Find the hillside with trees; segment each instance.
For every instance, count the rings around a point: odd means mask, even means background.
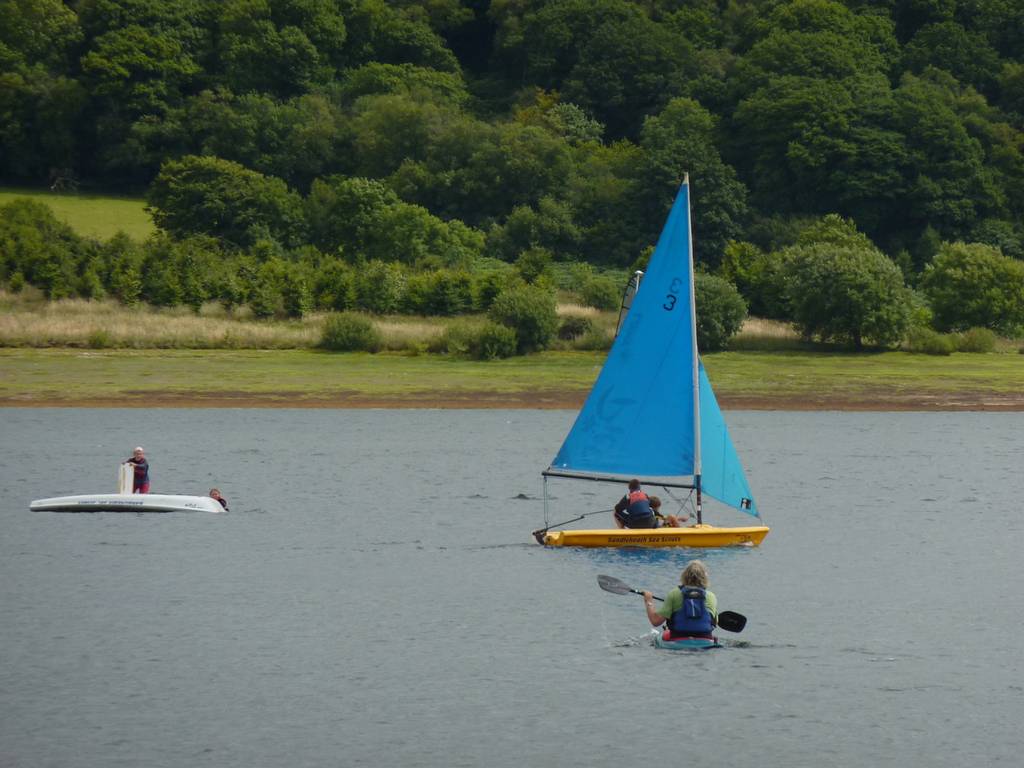
[[[914,327],[946,332],[982,326],[1012,337],[1024,330],[1024,3],[1012,0],[176,0],[0,0],[0,180],[7,185],[143,194],[161,232],[144,243],[121,235],[104,242],[80,238],[36,204],[18,200],[0,209],[0,283],[13,290],[32,284],[51,296],[112,297],[125,303],[247,306],[256,317],[300,316],[312,310],[452,314],[489,311],[502,294],[559,287],[598,307],[614,307],[626,273],[643,265],[684,173],[692,180],[697,267],[715,277],[715,302],[794,323],[804,336],[861,346],[898,344]]]

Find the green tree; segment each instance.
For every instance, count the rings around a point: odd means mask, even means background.
[[[957,112],[957,85],[948,74],[929,69],[922,78],[905,73],[895,94],[901,129],[915,140],[908,142],[908,177],[906,201],[902,204],[906,225],[922,229],[930,224],[947,240],[964,234],[973,221],[996,209],[999,194],[991,170],[986,168],[983,145],[971,133]]]
[[[578,255],[581,238],[581,233],[573,218],[573,212],[568,203],[545,196],[538,203],[536,209],[525,205],[514,208],[503,225],[495,225],[487,236],[488,252],[506,261],[513,261],[523,252],[533,247],[539,247],[548,250],[556,260],[571,260]]]
[[[786,297],[794,324],[806,338],[818,337],[823,341],[849,342],[857,349],[862,349],[866,340],[883,346],[899,342],[909,325],[911,300],[900,270],[887,256],[872,247],[818,243],[794,246],[785,263]]]
[[[360,96],[381,95],[394,95],[415,96],[421,100],[458,107],[465,105],[470,99],[466,83],[460,71],[442,72],[408,63],[392,64],[377,62],[369,62],[365,65],[344,71],[338,84],[338,98],[345,103],[354,103]]]
[[[133,306],[139,301],[142,291],[142,266],[144,255],[142,248],[126,234],[119,232],[101,247],[102,260],[106,267],[105,288],[122,303],[128,306]]]
[[[57,220],[49,206],[27,199],[17,199],[0,207],[0,280],[17,274],[28,283],[43,290],[47,297],[54,299],[73,296],[78,282],[79,265],[87,255],[85,244],[66,224]]]
[[[907,69],[918,74],[931,66],[946,70],[962,83],[971,85],[983,92],[991,93],[1001,70],[1000,57],[983,34],[969,31],[953,20],[922,27],[905,46],[904,59]]]
[[[430,260],[447,265],[466,264],[482,252],[484,235],[457,222],[445,222],[429,213],[425,208],[400,201],[395,193],[379,182],[363,178],[334,177],[315,181],[306,202],[306,208],[313,244],[325,252],[336,253],[340,249],[351,257],[383,261],[401,261],[408,264],[417,264]]]
[[[444,72],[455,72],[459,70],[458,61],[445,44],[443,38],[432,30],[427,22],[410,15],[403,14],[383,2],[346,2],[344,12],[348,36],[344,53],[345,67],[358,67],[373,61],[389,64],[407,63]]]
[[[698,348],[705,352],[720,351],[726,347],[730,338],[740,330],[747,315],[746,304],[734,285],[718,276],[697,272],[695,276],[696,326]]]
[[[188,156],[179,160],[166,162],[147,193],[147,207],[158,227],[179,238],[194,234],[209,234],[237,247],[248,247],[267,234],[286,246],[298,245],[304,236],[305,225],[301,198],[289,190],[283,181],[247,169],[236,163],[213,157]]]
[[[398,312],[402,305],[406,291],[407,276],[404,269],[399,264],[373,260],[362,265],[356,270],[354,280],[354,302],[356,308],[376,314],[392,314]]]
[[[5,71],[0,65],[0,177],[27,179],[35,183],[48,178],[52,184],[57,177],[74,177],[80,138],[76,126],[88,99],[85,90],[77,81],[60,75],[51,75],[41,65],[15,67]]]
[[[696,102],[688,99],[676,99],[669,103],[662,113],[645,121],[640,140],[643,156],[637,176],[647,182],[637,187],[637,193],[649,238],[655,237],[667,212],[671,207],[684,176],[689,173],[694,192],[692,199],[694,231],[698,240],[694,253],[700,262],[716,269],[727,242],[739,235],[739,223],[746,212],[746,188],[737,180],[735,171],[721,160],[715,145],[715,118]]]
[[[393,174],[405,161],[421,162],[426,160],[433,136],[441,130],[452,111],[442,106],[403,94],[385,94],[361,97],[354,106],[353,114],[348,127],[352,133],[353,175],[380,178]]]
[[[983,244],[945,243],[924,273],[921,286],[929,301],[934,314],[934,323],[942,331],[963,331],[972,327],[985,327],[1007,335],[1017,335],[1024,327],[1024,263],[1001,254],[997,248]]]
[[[566,199],[579,235],[578,253],[588,263],[624,266],[631,264],[641,249],[656,235],[664,218],[664,208],[660,221],[654,223],[641,203],[643,194],[650,194],[647,180],[636,172],[645,159],[643,150],[629,142],[621,141],[608,146],[588,144],[576,150],[574,171],[568,181]]]
[[[146,244],[146,253],[141,272],[142,276],[141,297],[147,303],[160,307],[175,307],[182,303],[184,293],[176,257],[174,240],[163,234],[149,238]]]
[[[218,5],[217,34],[219,58],[223,65],[225,84],[236,93],[255,91],[283,97],[293,96],[332,80],[337,65],[343,58],[347,32],[344,16],[338,12],[337,4],[328,0],[228,0]]]
[[[65,71],[69,55],[82,38],[82,32],[75,12],[60,0],[0,0],[0,51],[6,50],[7,54],[0,57],[0,63],[6,57],[8,66],[15,64],[31,66],[42,65],[46,71],[57,73]]]

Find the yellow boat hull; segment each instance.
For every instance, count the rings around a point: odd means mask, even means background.
[[[758,546],[770,530],[765,526],[757,526],[725,528],[703,524],[678,528],[638,529],[572,530],[549,531],[545,534],[543,543],[548,546],[605,547],[703,547]]]

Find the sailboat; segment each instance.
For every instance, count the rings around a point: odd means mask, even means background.
[[[575,422],[550,466],[544,472],[545,527],[533,532],[538,542],[550,546],[611,547],[715,547],[760,544],[769,531],[763,522],[697,350],[689,181],[686,177],[681,186],[646,271],[600,373]],[[645,488],[689,489],[697,520],[692,526],[649,529],[553,530],[548,527],[548,482],[555,478],[619,483],[623,488],[632,477],[641,480]],[[704,523],[703,499],[705,495],[756,519],[757,523],[736,527],[721,527]]]

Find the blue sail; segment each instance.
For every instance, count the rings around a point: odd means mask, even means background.
[[[692,298],[693,271],[690,234],[689,187],[684,182],[678,194],[631,307],[588,398],[550,468],[557,473],[637,477],[641,479],[693,477],[697,451],[695,409],[700,413],[700,456],[702,492],[734,508],[759,516],[723,417],[695,348]]]
[[[699,363],[700,393],[702,492],[727,505],[756,517],[760,516],[748,484],[738,455],[729,436],[728,430],[702,363]]]
[[[693,475],[694,459],[694,347],[692,330],[690,238],[688,185],[682,185],[648,266],[644,279],[595,384],[576,421],[551,465],[554,470],[596,474],[609,473],[620,475],[673,477]]]

